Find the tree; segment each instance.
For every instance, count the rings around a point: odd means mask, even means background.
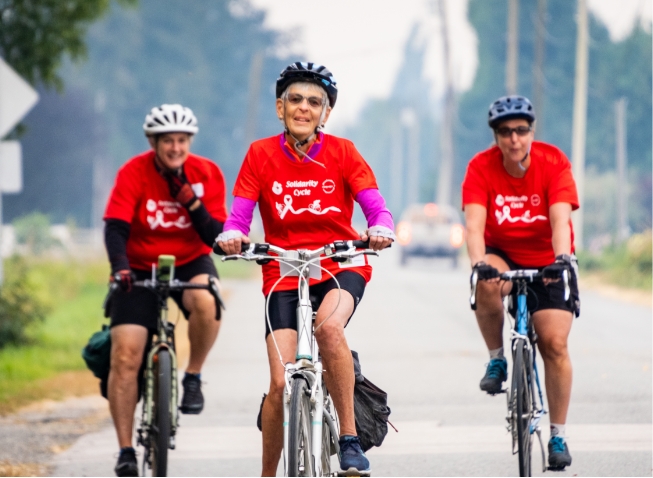
[[[33,85],[40,83],[48,87],[54,86],[60,91],[63,87],[63,82],[57,71],[61,65],[64,55],[68,54],[74,62],[85,57],[86,51],[84,39],[88,26],[103,15],[109,8],[112,0],[0,0],[0,55],[23,77]],[[137,0],[117,0],[123,4],[134,4]]]

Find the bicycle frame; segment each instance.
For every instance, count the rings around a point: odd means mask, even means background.
[[[173,327],[168,327],[169,322],[167,321],[168,311],[167,301],[169,294],[167,289],[166,292],[158,295],[158,305],[160,312],[157,327],[157,339],[153,341],[151,348],[147,356],[145,375],[145,388],[146,394],[144,398],[142,419],[140,427],[138,431],[139,435],[139,442],[145,441],[140,438],[142,432],[151,429],[153,416],[152,411],[153,407],[154,385],[154,358],[162,349],[166,349],[170,353],[172,368],[171,374],[172,384],[170,406],[171,425],[170,434],[170,448],[175,450],[175,437],[178,426],[178,415],[177,411],[178,395],[177,366],[177,359],[172,337]]]

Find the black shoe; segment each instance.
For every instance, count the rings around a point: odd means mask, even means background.
[[[201,388],[201,380],[197,375],[191,374],[187,374],[182,381],[184,392],[180,408],[180,411],[185,414],[199,414],[203,410],[204,400]]]
[[[499,359],[491,359],[486,371],[485,375],[480,382],[480,386],[481,390],[491,394],[496,394],[502,392],[502,384],[507,378],[507,360],[503,357]]]
[[[117,463],[114,469],[117,477],[138,477],[138,464],[134,448],[127,447],[121,449],[120,452]]]
[[[572,459],[567,445],[564,439],[558,436],[553,436],[548,443],[548,455],[549,468],[552,470],[563,470],[566,466],[570,466],[572,462]]]

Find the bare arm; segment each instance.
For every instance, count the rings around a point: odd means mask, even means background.
[[[485,255],[485,247],[484,236],[487,214],[487,209],[483,206],[479,204],[467,204],[464,210],[466,223],[467,247],[468,253],[472,266],[481,261],[484,261]]]
[[[570,203],[559,202],[550,206],[549,211],[549,215],[552,232],[552,244],[555,256],[562,254],[571,254],[571,216],[572,208]]]

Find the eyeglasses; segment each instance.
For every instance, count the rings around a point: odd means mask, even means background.
[[[305,97],[299,94],[291,93],[293,94],[289,94],[287,98],[290,103],[294,105],[299,105],[303,103],[304,99],[306,99],[310,107],[315,109],[322,108],[325,103],[325,99],[321,97],[312,96],[308,97]]]
[[[497,128],[495,131],[497,135],[501,136],[503,138],[507,138],[512,137],[513,132],[520,136],[525,136],[532,131],[532,126],[519,126],[515,128],[503,127]]]

